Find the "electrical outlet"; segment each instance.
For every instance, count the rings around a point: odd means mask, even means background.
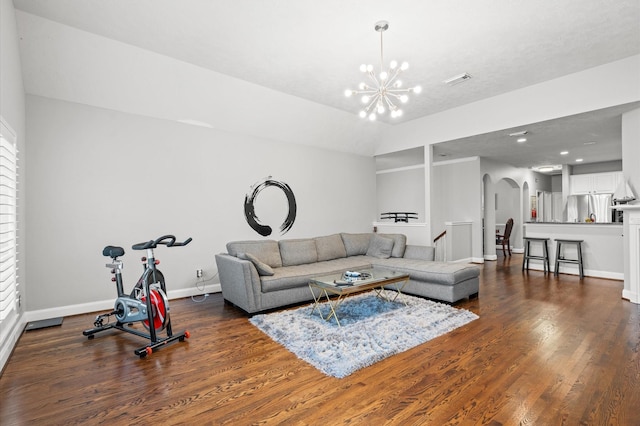
[[[203,275],[203,270],[201,269],[197,269],[196,272],[196,276],[197,278],[201,278]]]

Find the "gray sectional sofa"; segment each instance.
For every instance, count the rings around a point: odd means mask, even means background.
[[[227,244],[227,252],[215,255],[224,299],[249,313],[253,313],[313,300],[308,284],[312,277],[379,266],[409,274],[411,280],[403,287],[403,292],[452,303],[467,297],[477,297],[479,290],[479,268],[469,264],[434,262],[435,248],[426,246],[407,245],[405,234],[393,234],[362,233],[358,234],[342,233],[319,237],[302,239],[234,241]]]

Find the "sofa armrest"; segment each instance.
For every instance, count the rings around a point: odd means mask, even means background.
[[[259,276],[255,267],[252,262],[245,260],[226,254],[216,254],[215,256],[223,297],[226,300],[234,304],[249,313],[256,312],[261,310],[261,284]]]
[[[435,247],[429,246],[407,245],[405,251],[404,258],[418,260],[435,261]]]

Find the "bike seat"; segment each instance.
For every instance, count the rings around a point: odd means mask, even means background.
[[[120,256],[122,256],[126,253],[122,247],[114,246],[106,246],[103,250],[102,254],[105,256],[110,257],[114,259]]]

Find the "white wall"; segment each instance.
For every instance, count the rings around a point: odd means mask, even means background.
[[[378,220],[381,212],[414,212],[418,214],[418,219],[411,222],[426,222],[428,218],[425,215],[425,168],[421,167],[405,169],[388,172],[377,172],[376,177],[377,197],[378,205],[377,209],[378,213]]]
[[[25,256],[27,245],[27,226],[25,221],[26,203],[26,196],[27,192],[25,187],[26,179],[27,162],[25,154],[25,125],[25,98],[18,47],[18,39],[16,29],[15,11],[11,0],[0,0],[0,115],[16,134],[19,153],[20,178],[19,185],[18,215],[19,227],[18,233],[19,249],[18,259],[19,269],[18,283],[23,302],[25,298],[24,290],[28,273],[26,269],[27,264]],[[21,333],[22,329],[24,306],[24,302],[13,320],[4,322],[0,331],[0,372],[8,358],[15,342]],[[8,322],[13,322],[12,326]]]
[[[581,164],[577,164],[572,166],[572,174],[575,175],[581,174],[600,173],[621,171],[623,166],[621,160],[617,161],[611,161],[595,163]]]
[[[20,37],[20,54],[24,64],[27,93],[120,111],[170,120],[189,119],[207,123],[218,129],[286,142],[315,146],[373,156],[373,143],[382,128],[390,126],[380,122],[372,123],[361,119],[353,114],[273,90],[130,45],[20,11],[17,15]]]
[[[124,274],[126,287],[131,287],[141,270],[138,260],[141,254],[130,249],[132,244],[152,239],[164,234],[174,234],[180,239],[192,236],[194,242],[183,248],[159,248],[157,253],[170,290],[194,289],[196,268],[202,268],[210,279],[216,272],[214,254],[225,251],[226,241],[243,239],[263,239],[246,224],[243,209],[244,197],[254,183],[269,175],[290,185],[296,197],[298,212],[293,228],[282,237],[277,228],[281,222],[268,224],[275,228],[274,239],[318,236],[336,232],[368,232],[375,217],[375,163],[373,158],[229,133],[30,95],[27,99],[28,143],[26,156],[30,162],[27,221],[30,225],[27,260],[29,277],[27,311],[39,311],[73,305],[83,306],[94,301],[115,299],[115,291],[101,251],[106,244],[121,245],[126,249]],[[355,208],[344,208],[344,200],[348,200]]]
[[[501,179],[495,184],[496,194],[495,200],[496,204],[495,207],[496,211],[495,216],[497,225],[501,225],[503,231],[504,229],[504,225],[509,218],[513,218],[515,222],[520,216],[521,205],[520,200],[520,187],[514,187],[510,181],[511,180]]]
[[[445,230],[445,222],[472,222],[471,256],[476,260],[482,260],[483,254],[481,205],[482,199],[482,179],[480,173],[480,159],[475,157],[461,160],[445,161],[432,164],[431,173],[431,202],[433,206],[431,210],[431,232],[435,237]]]

